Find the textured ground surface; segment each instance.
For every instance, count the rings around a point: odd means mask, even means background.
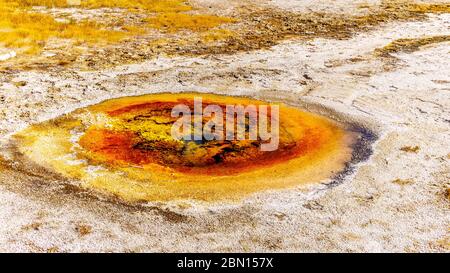
[[[18,171],[10,161],[0,168],[0,251],[46,252],[99,251],[189,251],[296,251],[379,251],[450,252],[450,215],[449,211],[450,163],[450,15],[447,8],[436,9],[428,6],[428,11],[417,14],[377,17],[385,19],[358,25],[353,17],[366,15],[381,7],[385,1],[304,1],[278,0],[253,2],[197,0],[190,2],[202,12],[233,17],[256,11],[251,21],[242,20],[229,28],[235,28],[235,36],[222,43],[202,45],[195,42],[179,41],[187,36],[182,33],[170,33],[170,42],[148,48],[138,41],[132,40],[92,55],[85,54],[61,63],[45,51],[38,57],[13,56],[8,48],[0,50],[4,59],[0,76],[0,130],[2,149],[6,151],[10,135],[30,125],[109,98],[165,91],[193,91],[293,101],[312,111],[331,115],[345,121],[354,121],[364,125],[379,135],[370,159],[357,165],[353,173],[347,175],[337,187],[322,185],[259,193],[233,203],[204,203],[189,201],[154,203],[137,207],[95,198],[91,193],[59,184],[58,178],[41,177],[32,169]],[[329,18],[342,18],[349,26],[337,27],[316,17],[303,21],[304,16],[310,16],[315,12],[331,14]],[[259,24],[265,17],[274,24],[266,29]],[[299,36],[292,35],[290,30],[309,30]],[[245,30],[257,29],[252,41]],[[283,16],[297,18],[286,25]],[[138,54],[146,48],[147,54]],[[397,7],[393,12],[403,11]]]

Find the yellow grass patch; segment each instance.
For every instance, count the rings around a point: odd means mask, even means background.
[[[19,53],[34,54],[39,54],[50,39],[68,39],[74,44],[85,44],[89,45],[101,43],[109,44],[118,42],[124,38],[144,32],[147,27],[161,29],[165,31],[174,32],[181,30],[187,30],[199,32],[207,31],[224,23],[233,22],[233,19],[209,15],[190,15],[179,12],[190,11],[192,7],[179,0],[83,0],[79,1],[55,0],[0,0],[0,47],[12,48]],[[54,7],[63,8],[74,6],[82,8],[103,8],[107,7],[137,10],[145,13],[157,13],[148,19],[148,26],[123,25],[119,24],[120,28],[92,21],[85,20],[80,22],[70,21],[64,22],[58,21],[51,15],[32,10],[34,6]]]
[[[102,8],[106,7],[115,8],[140,9],[153,12],[174,12],[187,11],[193,8],[186,4],[185,1],[177,0],[1,0],[1,2],[8,3],[23,7],[43,6],[48,7],[55,7],[62,8],[74,6],[78,6],[82,8]]]
[[[20,52],[31,54],[36,54],[40,52],[50,38],[70,39],[77,43],[91,43],[108,42],[106,43],[116,42],[124,38],[127,33],[123,31],[109,30],[105,29],[102,25],[91,21],[73,22],[58,22],[51,15],[34,12],[29,8],[26,7],[27,2],[39,2],[37,1],[25,1],[25,3],[19,3],[15,1],[4,0],[0,0],[0,43],[3,47],[15,49]],[[51,1],[41,1],[45,3]]]
[[[202,32],[219,26],[226,23],[232,23],[237,21],[231,18],[208,15],[193,15],[177,13],[164,13],[148,19],[149,26],[153,28],[160,29],[170,32],[176,32],[182,30],[188,30],[198,32]]]
[[[416,12],[431,13],[450,13],[450,4],[448,3],[433,4],[423,3],[416,3],[408,5],[408,9],[410,11]]]

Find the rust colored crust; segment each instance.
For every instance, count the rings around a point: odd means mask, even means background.
[[[173,139],[145,138],[145,130],[161,130],[167,137],[170,133],[171,127],[175,120],[170,116],[172,108],[181,103],[188,106],[192,109],[194,104],[192,100],[180,100],[176,102],[159,102],[145,103],[127,106],[107,112],[109,116],[119,119],[121,123],[126,123],[125,130],[121,128],[99,129],[95,128],[88,130],[79,142],[81,146],[92,153],[94,157],[101,158],[110,165],[126,166],[127,165],[142,166],[150,164],[157,164],[170,167],[180,172],[191,174],[230,175],[280,163],[302,155],[313,153],[321,148],[327,140],[329,132],[319,127],[305,128],[305,134],[297,138],[289,134],[281,120],[280,129],[281,139],[278,150],[267,152],[261,150],[262,139],[238,141],[237,140],[209,141],[204,139],[199,142],[192,141],[181,143]],[[154,118],[162,118],[168,120],[164,122],[156,122]],[[202,108],[215,103],[213,102],[204,102]],[[143,123],[151,123],[148,127],[142,129]],[[225,113],[226,105],[219,105]],[[203,117],[203,124],[209,121]],[[223,124],[227,124],[224,119]]]

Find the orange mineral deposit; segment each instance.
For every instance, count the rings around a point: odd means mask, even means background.
[[[113,99],[78,110],[50,121],[31,126],[15,136],[19,151],[30,160],[73,181],[78,181],[80,187],[92,189],[128,202],[171,201],[186,199],[201,201],[238,200],[250,194],[262,191],[289,188],[307,183],[316,183],[329,179],[344,169],[346,163],[351,160],[352,146],[357,134],[345,130],[345,126],[327,118],[281,103],[270,103],[249,98],[193,93],[163,93],[142,96]],[[276,121],[278,125],[278,149],[265,152],[261,147],[265,141],[260,138],[252,139],[203,139],[190,140],[174,138],[171,130],[179,117],[173,116],[172,111],[177,104],[193,108],[196,97],[202,97],[202,110],[209,105],[216,105],[225,112],[228,105],[253,106],[257,109],[262,106],[279,109]],[[244,126],[248,137],[249,116],[243,121],[236,121],[237,126]],[[200,125],[205,126],[212,117],[200,117]],[[192,121],[198,112],[192,111]]]

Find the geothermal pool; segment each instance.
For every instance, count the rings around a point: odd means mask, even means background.
[[[263,190],[287,188],[306,183],[317,183],[329,180],[345,169],[352,157],[353,148],[360,134],[349,130],[346,125],[283,103],[262,101],[248,98],[196,93],[163,93],[142,96],[111,99],[29,127],[14,136],[17,149],[26,159],[51,172],[55,172],[67,179],[77,181],[78,186],[95,190],[128,202],[145,201],[161,201],[187,199],[207,201],[224,200],[236,200],[246,195]],[[187,118],[194,123],[188,132],[195,135],[195,130],[206,132],[207,125],[215,120],[214,126],[209,127],[208,134],[197,139],[175,138],[171,135],[174,124],[185,117],[172,116],[171,111],[178,105],[184,105],[189,112]],[[230,120],[227,111],[233,105],[255,111],[253,116],[249,114],[242,116],[233,113]],[[198,97],[202,99],[199,114],[195,110],[195,101]],[[274,149],[262,149],[271,142],[277,145]],[[216,112],[205,115],[210,106],[215,106]],[[233,126],[231,139],[227,130]],[[271,138],[264,138],[263,134],[271,134]],[[263,121],[263,113],[268,115]],[[252,140],[251,133],[257,137]]]

